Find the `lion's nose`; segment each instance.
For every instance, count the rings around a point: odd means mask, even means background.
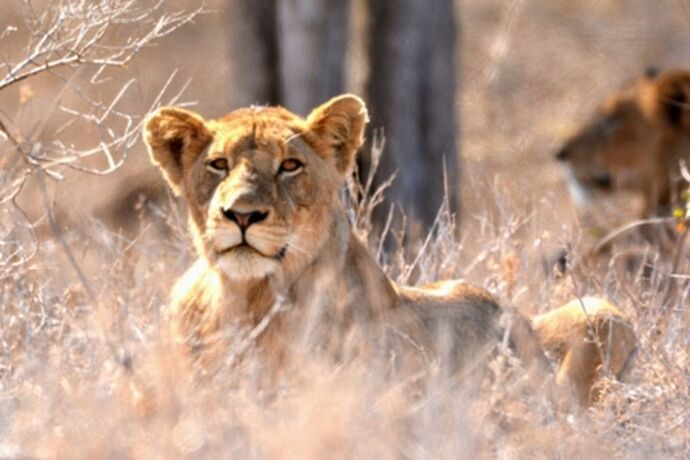
[[[567,146],[562,146],[555,155],[556,160],[561,161],[566,161],[568,158],[570,154],[569,150]]]
[[[245,231],[251,225],[262,221],[266,219],[268,215],[268,211],[262,211],[240,212],[236,211],[232,209],[222,209],[223,215],[228,219],[234,222],[239,226],[242,231]]]

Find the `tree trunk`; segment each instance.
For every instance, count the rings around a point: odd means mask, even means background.
[[[278,4],[278,19],[280,70],[280,86],[283,106],[299,114],[305,115],[314,107],[343,92],[344,88],[344,66],[350,6],[350,0],[280,0]]]
[[[367,88],[372,128],[384,128],[386,145],[377,176],[379,184],[397,171],[397,177],[387,194],[390,202],[400,202],[409,218],[419,221],[426,229],[432,224],[444,199],[444,171],[447,176],[449,200],[453,213],[457,210],[457,187],[459,174],[455,136],[457,126],[455,104],[456,67],[455,61],[456,25],[452,0],[419,1],[415,0],[369,0],[370,16],[369,52],[370,72]],[[380,223],[388,211],[388,206],[380,206],[377,219]]]
[[[231,17],[230,62],[233,69],[233,95],[231,103],[233,107],[255,104],[282,105],[299,114],[306,115],[312,108],[341,93],[344,89],[344,67],[350,7],[350,0],[232,0],[230,5]]]
[[[232,0],[229,2],[230,20],[228,25],[230,29],[229,62],[231,67],[232,81],[228,82],[232,89],[230,105],[234,108],[255,104],[264,105],[276,105],[281,103],[279,58],[277,22],[278,23],[276,0]]]
[[[377,177],[379,184],[396,171],[397,178],[388,192],[389,202],[399,202],[409,217],[427,229],[432,223],[444,199],[444,172],[446,173],[451,211],[457,211],[457,185],[459,173],[455,137],[457,124],[455,106],[456,66],[455,62],[456,30],[453,0],[366,0],[369,11],[369,79],[366,89],[373,129],[383,127],[387,142]],[[311,109],[344,90],[346,48],[351,0],[233,0],[231,5],[234,40],[231,52],[234,77],[232,83],[236,95],[231,102],[234,107],[255,103],[282,105],[299,114],[306,115]],[[382,224],[388,212],[387,206],[380,206],[375,219]]]

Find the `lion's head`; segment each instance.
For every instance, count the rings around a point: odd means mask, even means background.
[[[159,166],[173,191],[184,198],[188,206],[197,252],[229,279],[238,280],[261,279],[277,272],[297,273],[315,258],[331,228],[334,210],[338,207],[338,192],[362,142],[367,113],[363,101],[352,94],[334,98],[316,109],[305,119],[282,108],[252,107],[234,111],[216,120],[204,120],[200,115],[181,108],[164,107],[149,116],[145,123],[144,136],[152,161]]]
[[[671,177],[678,168],[678,159],[687,156],[690,138],[690,71],[668,71],[661,74],[650,70],[647,75],[630,86],[606,98],[591,117],[577,133],[565,143],[555,157],[564,164],[572,195],[579,204],[585,203],[598,194],[604,194],[620,190],[639,192],[644,200],[647,210],[668,204],[671,193]]]

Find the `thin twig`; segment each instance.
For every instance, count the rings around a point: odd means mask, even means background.
[[[608,244],[616,238],[629,231],[646,225],[656,225],[667,224],[675,220],[671,217],[662,217],[658,218],[653,218],[636,220],[620,227],[612,231],[601,240],[599,242],[594,249],[593,253],[598,253]]]

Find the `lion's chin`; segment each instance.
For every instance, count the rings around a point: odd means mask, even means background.
[[[594,193],[584,186],[576,176],[571,166],[567,165],[564,170],[567,184],[570,193],[576,205],[580,207],[584,207],[593,201],[594,197]]]
[[[216,265],[225,276],[233,280],[242,281],[265,278],[277,271],[280,265],[279,260],[265,256],[248,246],[244,245],[239,247],[225,251],[218,255]]]

